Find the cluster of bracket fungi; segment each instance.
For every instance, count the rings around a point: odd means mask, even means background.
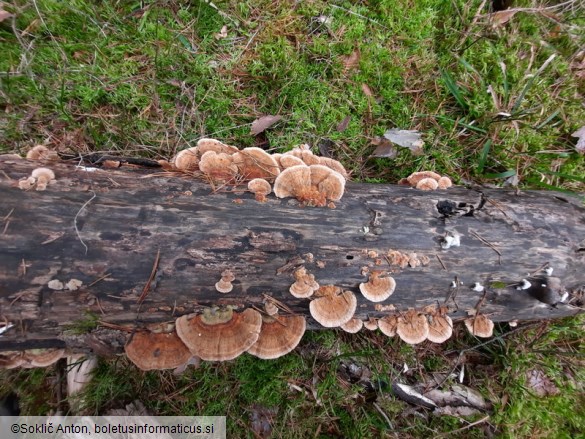
[[[233,359],[245,352],[263,359],[277,358],[290,352],[298,345],[306,329],[305,317],[297,315],[279,315],[279,307],[269,299],[261,311],[250,308],[238,313],[230,307],[205,309],[201,314],[185,315],[177,319],[174,324],[161,324],[134,332],[124,348],[128,358],[142,370],[174,369],[188,364],[194,358],[209,361],[224,361]],[[262,203],[272,191],[278,198],[295,197],[302,205],[335,207],[333,202],[341,199],[348,174],[339,161],[314,155],[306,144],[283,154],[270,154],[259,148],[245,148],[241,150],[214,139],[201,139],[196,146],[179,152],[170,163],[165,161],[159,162],[164,169],[193,173],[199,172],[213,182],[229,184],[247,182],[248,189]],[[397,335],[407,343],[415,344],[427,339],[438,344],[451,337],[453,323],[447,314],[447,308],[430,306],[421,311],[410,309],[403,313],[365,321],[354,317],[357,306],[357,300],[354,293],[333,285],[320,286],[312,275],[303,266],[295,271],[290,293],[297,298],[310,298],[309,310],[313,318],[325,328],[339,328],[355,334],[364,326],[372,330],[379,328],[387,336]],[[0,353],[0,367],[42,367],[53,363],[66,354],[62,348]],[[380,271],[371,271],[368,281],[360,284],[359,289],[365,298],[373,302],[381,302],[389,298],[396,287],[395,279]],[[425,190],[451,187],[451,181],[432,172],[417,172],[405,180],[410,186]],[[32,189],[43,190],[56,179],[53,171],[47,168],[39,168],[18,183],[22,190]],[[482,337],[491,337],[493,323],[484,316],[478,315],[466,320],[465,324],[472,334]],[[400,267],[425,265],[425,257],[397,253],[389,255]],[[27,158],[34,160],[56,160],[59,156],[42,145],[37,145],[28,152]],[[218,292],[226,294],[232,291],[234,275],[225,269],[215,287]]]

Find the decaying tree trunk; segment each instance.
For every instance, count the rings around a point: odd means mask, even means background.
[[[359,318],[375,317],[446,301],[454,321],[467,316],[466,311],[478,306],[495,321],[545,319],[575,314],[579,309],[569,304],[545,305],[515,287],[523,278],[539,272],[547,263],[571,294],[581,294],[585,283],[585,210],[578,202],[552,192],[518,192],[507,190],[452,188],[428,193],[401,186],[347,183],[345,196],[332,208],[301,207],[296,200],[268,197],[267,203],[256,202],[251,194],[223,188],[214,193],[207,182],[163,173],[159,170],[135,167],[92,171],[64,163],[49,163],[58,180],[45,191],[19,190],[18,180],[29,175],[40,163],[0,157],[0,320],[13,326],[0,337],[0,350],[68,346],[78,351],[90,345],[99,351],[97,337],[106,325],[141,326],[148,322],[168,321],[216,303],[260,307],[265,295],[273,296],[296,312],[308,316],[308,299],[296,299],[288,293],[294,269],[303,265],[321,285],[334,284],[357,293]],[[398,284],[393,295],[379,305],[364,300],[357,286],[368,279],[365,270],[390,271]],[[417,267],[390,265],[389,250],[430,258],[428,263]],[[232,293],[219,294],[214,286],[226,268],[236,274]],[[461,233],[461,246],[442,250],[440,240],[449,230]],[[84,282],[78,290],[53,290],[48,285],[53,279],[65,284],[73,278]],[[98,320],[100,324],[92,334],[75,335]],[[471,288],[476,281],[487,287],[482,293]],[[115,331],[106,331],[105,342],[113,341]],[[320,326],[309,318],[310,329]],[[140,295],[145,295],[142,305],[137,304]]]

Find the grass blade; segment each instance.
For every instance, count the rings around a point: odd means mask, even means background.
[[[444,70],[441,70],[441,74],[447,88],[451,94],[452,94],[456,101],[462,109],[467,110],[468,106],[467,105],[464,97],[459,87],[453,78],[450,73]]]
[[[482,173],[489,154],[492,143],[492,139],[488,139],[485,143],[482,149],[479,160],[477,169],[478,173]]]

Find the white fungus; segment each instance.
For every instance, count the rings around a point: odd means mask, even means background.
[[[521,285],[515,288],[518,290],[525,290],[529,289],[532,285],[527,279],[522,279]]]
[[[483,292],[485,288],[484,287],[480,282],[475,282],[474,286],[472,288],[473,291],[479,292]]]
[[[553,267],[548,267],[544,270],[547,276],[551,276],[553,272]]]
[[[460,245],[460,235],[456,232],[447,232],[445,236],[442,239],[441,243],[441,247],[444,249],[448,249],[452,247],[459,247]]]

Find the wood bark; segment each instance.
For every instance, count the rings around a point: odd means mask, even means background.
[[[18,180],[29,175],[39,162],[0,157],[0,320],[15,325],[0,337],[0,350],[66,346],[75,350],[123,343],[125,334],[103,329],[112,324],[138,328],[148,323],[167,321],[218,303],[242,307],[261,306],[265,294],[274,297],[297,313],[308,316],[308,328],[320,327],[309,315],[309,299],[296,299],[288,293],[295,268],[304,266],[321,285],[333,284],[354,292],[358,299],[357,316],[364,319],[446,302],[453,320],[466,318],[467,310],[477,307],[495,321],[546,319],[576,314],[577,307],[562,303],[553,308],[516,289],[516,284],[548,263],[574,297],[582,293],[585,282],[585,210],[579,201],[557,193],[456,187],[441,191],[425,192],[402,186],[347,183],[345,196],[332,208],[303,207],[294,199],[276,199],[272,194],[264,204],[237,187],[212,188],[207,182],[192,177],[169,174],[159,170],[128,166],[117,169],[100,169],[95,172],[66,163],[45,163],[57,174],[57,181],[44,191],[18,190]],[[390,271],[398,284],[392,297],[378,305],[363,299],[358,284],[367,280],[364,270]],[[428,264],[417,267],[390,265],[386,256],[390,249],[429,258]],[[234,290],[226,295],[218,293],[214,286],[226,268],[235,273]],[[461,246],[442,250],[440,240],[449,229],[461,233]],[[47,285],[52,279],[66,283],[73,278],[84,282],[77,291],[53,290]],[[445,218],[436,207],[442,201],[455,202],[457,213]],[[101,321],[89,334],[79,334],[80,328]],[[157,265],[141,306],[137,303]],[[487,287],[484,293],[471,288],[476,281]],[[461,281],[457,288],[450,287],[455,280]]]

